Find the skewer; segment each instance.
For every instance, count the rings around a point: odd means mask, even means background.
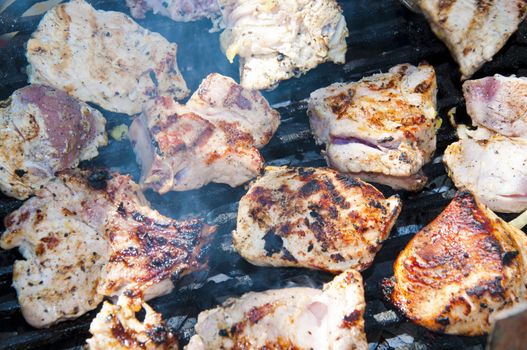
[[[527,226],[527,211],[525,211],[517,217],[508,223],[511,225],[519,229],[521,229],[526,226]]]

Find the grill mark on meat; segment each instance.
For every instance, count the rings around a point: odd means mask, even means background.
[[[246,90],[239,85],[233,84],[230,88],[227,97],[224,101],[224,107],[229,107],[236,106],[243,110],[249,110],[252,108],[252,104],[250,100],[243,96],[243,91]]]
[[[266,251],[266,255],[268,256],[272,256],[272,255],[281,251],[283,247],[283,239],[279,236],[274,232],[274,231],[270,230],[263,236],[263,240],[265,241],[264,250]]]
[[[265,317],[270,314],[274,311],[275,307],[272,303],[266,303],[262,305],[257,307],[253,307],[252,309],[247,312],[246,317],[252,325],[256,324]]]
[[[349,314],[345,316],[340,326],[341,328],[345,328],[350,329],[354,327],[356,327],[357,323],[361,321],[362,317],[362,312],[359,310],[354,310]]]
[[[509,251],[504,254],[503,253],[502,261],[505,266],[507,266],[511,265],[519,254],[519,251]]]

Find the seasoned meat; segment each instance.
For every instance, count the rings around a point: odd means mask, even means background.
[[[156,14],[160,14],[170,18],[175,21],[181,21],[186,22],[195,21],[204,18],[217,18],[220,14],[220,8],[217,0],[126,0],[127,5],[130,9],[131,14],[135,18],[144,18],[146,13],[151,10]]]
[[[401,209],[401,201],[395,197],[385,198],[378,190],[368,184],[326,168],[305,168],[267,167],[264,175],[253,184],[246,195],[240,200],[237,224],[237,229],[233,233],[233,242],[236,249],[244,258],[256,265],[287,266],[307,267],[335,272],[341,272],[350,268],[362,270],[370,266],[375,255],[388,235]]]
[[[64,92],[47,86],[37,85],[30,85],[15,91],[9,99],[0,102],[0,190],[7,195],[20,199],[25,199],[52,179],[57,171],[76,167],[80,161],[89,159],[98,155],[97,147],[106,145],[107,141],[105,130],[106,121],[100,113],[86,104],[78,101],[68,95]]]
[[[506,77],[497,74],[492,77],[488,77],[476,80],[466,81],[463,85],[463,91],[466,102],[467,111],[475,125],[482,126],[502,135],[510,137],[518,137],[527,138],[527,78],[519,78],[514,76]]]
[[[509,38],[516,30],[527,14],[527,2],[523,0],[501,0],[497,1],[485,0],[416,0],[435,33],[447,46],[460,67],[461,72],[464,79],[470,78],[485,63],[492,60],[493,56],[502,48]]]
[[[170,349],[174,350],[178,350],[177,340],[163,321],[162,315],[154,311],[151,307],[141,300],[128,297],[123,295],[119,297],[116,306],[108,302],[104,302],[103,307],[91,324],[90,329],[92,337],[87,340],[87,348],[90,350],[166,350]],[[136,315],[142,308],[145,312],[145,316],[143,321],[138,320]]]
[[[459,132],[460,140],[452,144],[446,149],[443,160],[449,171],[451,177],[458,188],[465,188],[473,192],[481,201],[491,209],[498,212],[515,213],[527,210],[527,140],[519,138],[509,138],[480,129],[475,132]]]
[[[151,32],[141,27],[125,14],[111,11],[98,11],[82,0],[73,0],[57,6],[46,13],[27,45],[28,73],[30,82],[50,85],[63,90],[83,101],[95,103],[108,110],[132,115],[141,112],[143,104],[153,96],[166,95],[181,99],[189,93],[176,63],[177,45],[169,42],[159,34]]]
[[[317,350],[330,349],[368,349],[364,328],[363,316],[365,308],[364,294],[361,274],[349,269],[324,286],[323,290],[302,287],[266,291],[258,293],[248,293],[237,299],[229,299],[222,306],[200,313],[195,329],[197,334],[190,341],[187,350],[244,349],[309,349]]]
[[[222,9],[223,21],[226,28],[221,35],[221,45],[231,63],[236,55],[240,55],[240,74],[242,86],[254,89],[266,89],[281,81],[306,72],[327,61],[344,64],[347,47],[345,39],[348,35],[345,19],[336,0],[284,0],[280,1],[242,0],[219,0]]]
[[[75,318],[96,307],[104,296],[118,296],[126,290],[129,295],[143,295],[146,300],[169,292],[173,287],[171,275],[183,275],[201,268],[206,261],[202,248],[209,240],[214,229],[197,220],[176,221],[165,217],[149,207],[138,186],[127,176],[116,174],[106,182],[107,173],[91,173],[68,172],[61,174],[4,220],[7,230],[0,239],[0,247],[7,249],[18,247],[25,259],[15,262],[13,280],[24,317],[34,327],[45,327],[63,320]]]
[[[429,161],[436,147],[436,93],[437,89],[435,73],[433,67],[427,64],[421,64],[417,67],[407,64],[392,67],[388,73],[374,75],[355,82],[345,84],[339,83],[317,90],[311,94],[308,107],[311,127],[317,142],[326,144],[326,156],[328,165],[342,172],[363,176],[394,187],[415,190],[422,188],[427,183],[419,169]]]
[[[415,236],[401,253],[394,264],[394,280],[387,282],[386,291],[391,301],[411,320],[429,330],[451,334],[472,336],[481,335],[490,331],[494,314],[526,299],[527,271],[527,240],[525,233],[506,223],[477,201],[474,196],[467,192],[459,192],[445,210],[431,223],[419,232]]]
[[[238,186],[257,176],[263,167],[263,160],[257,148],[265,145],[273,135],[279,124],[279,115],[258,92],[244,89],[228,78],[213,73],[205,79],[186,105],[179,104],[167,97],[160,97],[148,103],[142,115],[132,123],[129,135],[142,168],[141,184],[162,194],[171,190],[180,191],[198,188],[211,182],[225,183],[233,187]]]

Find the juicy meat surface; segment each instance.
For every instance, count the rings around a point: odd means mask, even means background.
[[[527,138],[527,78],[517,77],[513,76],[507,77],[496,74],[496,75],[476,80],[472,80],[466,81],[463,85],[463,90],[467,111],[476,126],[482,126],[502,135],[510,137],[518,137]]]
[[[426,183],[419,174],[421,167],[429,161],[436,148],[436,95],[437,89],[435,72],[432,66],[423,63],[417,67],[407,64],[403,64],[391,68],[388,73],[376,74],[353,83],[337,83],[315,91],[311,94],[308,106],[311,127],[317,142],[326,144],[326,157],[328,165],[340,171],[360,176],[370,172],[379,182],[396,188],[419,189]]]
[[[131,115],[141,112],[143,104],[153,96],[167,95],[181,100],[189,93],[176,62],[177,45],[169,42],[159,34],[151,32],[141,27],[126,15],[118,12],[96,10],[83,0],[74,0],[54,7],[46,13],[27,45],[28,73],[30,83],[41,83],[56,87],[83,101],[95,103],[110,111],[124,113]]]
[[[151,10],[152,10],[154,14],[160,14],[170,18],[175,21],[189,22],[198,20],[204,18],[217,18],[220,14],[220,10],[218,0],[126,0],[127,5],[130,9],[131,15],[135,18],[144,18],[146,13]]]
[[[13,284],[16,289],[24,317],[33,327],[46,327],[63,320],[75,318],[96,307],[104,296],[117,296],[124,292],[141,295],[148,299],[167,293],[173,288],[170,276],[181,275],[200,269],[206,261],[202,248],[208,241],[214,229],[195,219],[183,221],[177,221],[164,217],[149,207],[138,186],[127,176],[116,174],[106,182],[104,173],[66,172],[61,174],[5,219],[6,232],[0,238],[0,248],[7,249],[18,247],[25,260],[16,261],[14,265]]]
[[[526,300],[527,268],[527,240],[525,233],[506,223],[480,203],[468,192],[459,192],[445,210],[431,223],[416,234],[399,256],[394,265],[394,280],[388,281],[386,291],[390,300],[411,320],[429,330],[451,334],[472,336],[481,335],[490,331],[494,313]]]
[[[349,270],[336,277],[321,290],[313,288],[290,288],[254,293],[248,293],[237,299],[230,299],[217,308],[202,312],[195,327],[196,335],[191,338],[186,350],[227,349],[310,349],[316,350],[331,349],[353,349],[362,350],[367,348],[363,317],[365,305],[361,274],[353,270]]]
[[[7,195],[20,199],[25,199],[54,177],[55,172],[76,167],[80,161],[90,159],[98,155],[97,147],[107,145],[107,138],[105,130],[106,121],[100,112],[84,103],[78,101],[61,91],[44,85],[30,85],[15,91],[9,99],[0,102],[0,190]]]
[[[416,0],[435,34],[444,42],[459,65],[463,79],[468,79],[487,62],[492,60],[493,56],[503,47],[509,38],[516,30],[527,14],[527,2],[523,0],[502,0],[498,1],[484,0]]]
[[[115,306],[109,302],[105,301],[102,308],[90,325],[91,338],[87,339],[87,349],[92,350],[178,350],[177,338],[172,334],[170,328],[166,326],[161,314],[157,313],[147,304],[140,299],[130,298],[124,295],[119,297]],[[145,312],[145,316],[142,321],[138,320],[136,315],[142,308]]]
[[[281,81],[303,73],[326,61],[332,61],[336,63],[344,63],[347,48],[346,39],[348,32],[345,19],[336,0],[294,0],[272,1],[248,0],[219,0],[222,12],[225,29],[221,36],[221,45],[231,63],[236,55],[240,55],[240,74],[242,86],[254,89],[266,89]]]
[[[335,272],[341,272],[351,268],[362,270],[370,266],[383,241],[387,238],[401,208],[401,201],[396,197],[386,198],[371,185],[326,168],[307,168],[267,167],[264,175],[253,183],[246,195],[240,201],[238,213],[237,228],[233,233],[233,242],[236,249],[244,258],[254,264],[264,266],[290,266],[314,268]]]
[[[509,138],[496,134],[492,134],[482,129],[474,133],[460,133],[460,140],[452,144],[446,149],[443,160],[448,169],[449,173],[457,188],[466,188],[475,194],[481,202],[494,211],[508,213],[517,213],[527,210],[527,140],[519,138]]]
[[[162,194],[171,190],[180,191],[199,188],[211,182],[225,183],[233,187],[238,186],[257,176],[263,168],[263,159],[258,150],[267,143],[276,130],[280,122],[279,115],[257,91],[244,89],[229,78],[214,73],[205,79],[186,105],[182,105],[167,97],[160,97],[147,104],[143,114],[132,123],[129,136],[142,168],[141,184]]]

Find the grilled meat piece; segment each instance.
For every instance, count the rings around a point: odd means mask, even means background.
[[[256,265],[287,266],[307,267],[335,272],[341,272],[350,268],[362,270],[370,266],[375,255],[388,235],[401,209],[401,201],[395,197],[386,198],[372,186],[357,179],[342,175],[331,169],[311,168],[267,167],[264,175],[253,184],[246,195],[240,201],[238,214],[237,229],[233,233],[233,242],[236,249],[244,258]]]
[[[104,302],[103,307],[91,324],[90,329],[92,337],[87,340],[87,348],[90,350],[166,350],[170,349],[174,350],[178,350],[177,340],[163,321],[162,315],[154,311],[151,307],[141,300],[127,297],[123,295],[119,297],[116,306],[108,302]],[[143,321],[138,320],[136,315],[141,309],[145,310],[146,314]]]
[[[509,38],[516,30],[527,14],[527,2],[523,0],[503,0],[497,1],[483,0],[416,0],[434,32],[448,47],[455,61],[459,64],[463,79],[468,79],[487,62],[492,60],[493,56],[503,47]]]
[[[187,350],[226,349],[368,349],[364,328],[363,316],[365,308],[364,294],[361,274],[351,269],[337,276],[321,290],[312,288],[291,288],[244,294],[241,298],[227,300],[224,304],[214,309],[202,312],[195,327],[197,333],[190,341]]]
[[[480,128],[475,132],[459,132],[460,140],[450,145],[445,151],[443,160],[449,171],[449,174],[458,188],[465,188],[473,192],[483,204],[495,211],[507,213],[517,213],[527,210],[527,140],[519,138],[508,138],[500,135],[492,134],[488,131]]]
[[[417,67],[407,64],[402,64],[391,68],[388,73],[374,75],[352,83],[337,83],[313,92],[309,100],[308,111],[311,127],[317,142],[326,144],[326,157],[328,165],[342,172],[363,176],[367,173],[365,177],[393,187],[414,190],[422,188],[426,182],[420,171],[421,167],[429,161],[436,147],[436,80],[434,68],[427,64],[421,64]]]
[[[233,187],[238,186],[257,176],[263,167],[263,160],[257,148],[266,144],[279,126],[279,115],[257,91],[245,90],[230,79],[213,73],[205,79],[186,105],[179,104],[167,97],[160,97],[148,103],[143,114],[132,123],[129,135],[142,168],[141,183],[146,187],[151,188],[160,193],[165,193],[171,190],[180,191],[198,188],[211,182],[225,183]]]
[[[386,291],[390,300],[411,320],[429,330],[451,334],[475,336],[489,332],[496,312],[511,306],[526,299],[527,271],[527,240],[525,233],[506,223],[477,201],[474,196],[467,192],[459,192],[445,210],[431,223],[419,232],[415,236],[401,253],[394,264],[394,280],[388,281]]]
[[[170,18],[175,21],[189,22],[198,20],[204,18],[217,18],[220,14],[220,8],[217,0],[132,0],[126,0],[127,5],[130,9],[131,15],[135,18],[144,18],[146,13],[151,10],[156,14],[160,14]]]
[[[18,247],[25,259],[14,263],[13,284],[16,289],[24,318],[35,327],[46,327],[63,320],[75,318],[96,307],[104,296],[118,296],[125,290],[129,290],[128,294],[142,294],[146,300],[169,292],[173,287],[170,277],[175,274],[181,275],[197,270],[204,264],[203,245],[207,243],[213,230],[199,220],[176,221],[162,216],[154,210],[150,209],[138,186],[130,177],[116,174],[106,182],[104,173],[92,173],[67,172],[61,174],[5,219],[6,232],[0,238],[0,247],[7,249]]]
[[[463,85],[463,91],[466,102],[467,111],[475,125],[482,126],[502,135],[510,137],[518,137],[527,138],[527,78],[519,78],[514,76],[506,77],[497,74],[492,77],[487,77],[482,79],[466,81]]]
[[[50,85],[63,90],[81,100],[95,103],[108,110],[132,115],[141,112],[143,104],[154,95],[166,95],[181,99],[188,95],[188,89],[178,69],[176,59],[177,45],[169,42],[159,34],[151,32],[141,27],[125,14],[111,11],[98,11],[82,0],[74,0],[57,6],[46,13],[27,45],[28,73],[30,82]]]
[[[30,85],[15,91],[9,99],[0,102],[0,190],[7,195],[20,199],[25,199],[54,177],[55,172],[76,167],[80,161],[89,159],[98,155],[97,147],[107,145],[107,137],[105,131],[105,125],[106,121],[100,113],[86,104],[78,101],[68,95],[64,92],[47,86],[37,85]]]
[[[221,45],[231,63],[236,55],[240,55],[240,74],[242,86],[254,89],[266,89],[281,81],[306,72],[327,61],[344,64],[347,47],[345,39],[348,35],[345,19],[336,0],[287,0],[281,1],[271,0],[267,1],[253,0],[219,0],[222,12],[225,29],[221,36]]]

